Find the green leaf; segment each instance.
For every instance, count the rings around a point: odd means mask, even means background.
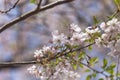
[[[30,0],[30,3],[35,3],[37,1],[35,0]]]
[[[98,62],[98,58],[96,57],[92,58],[91,58],[89,63],[92,64],[93,64]]]
[[[98,79],[101,80],[105,80],[102,78]]]
[[[83,64],[80,63],[79,66],[82,68],[84,68]]]
[[[92,75],[95,79],[96,77],[96,73],[93,73]]]
[[[114,69],[116,66],[115,62],[114,64],[113,62],[109,67],[112,69]]]
[[[78,60],[79,60],[85,56],[83,55],[87,54],[83,51],[79,53],[81,54],[78,55]]]
[[[72,48],[78,48],[78,45],[73,45]]]
[[[114,70],[109,68],[109,67],[106,69],[106,73],[107,72],[112,75],[114,74]]]
[[[103,67],[101,68],[105,69],[106,68],[108,63],[107,59],[104,58],[103,61]]]
[[[117,64],[113,63],[105,69],[105,71],[112,75],[114,74],[114,68],[117,66],[115,65]]]
[[[73,66],[74,70],[78,69],[77,68],[77,65],[75,63]]]
[[[86,78],[86,80],[91,80],[91,78],[96,78],[96,73],[91,73],[93,74],[89,74]]]
[[[75,62],[71,63],[71,64],[74,70],[78,69],[76,68],[78,67],[76,62]]]
[[[120,0],[114,0],[115,4],[118,5],[120,4]]]
[[[85,72],[90,72],[91,70],[90,69],[86,69]]]
[[[86,78],[86,80],[91,80],[92,76],[90,75],[89,74]]]
[[[92,46],[90,46],[87,48],[91,51],[92,50]]]
[[[120,73],[118,73],[117,76],[120,77]]]
[[[96,17],[97,16],[93,16],[93,20],[95,25],[97,25],[99,22]]]

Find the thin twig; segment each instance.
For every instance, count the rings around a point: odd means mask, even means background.
[[[93,68],[86,64],[82,62],[80,62],[80,63],[93,71],[97,73],[99,73],[108,78],[109,76],[104,73],[103,71],[99,71]]]
[[[120,11],[118,8],[108,19],[107,21],[110,20],[116,16],[117,16],[117,15]]]
[[[43,0],[39,0],[37,6],[36,10],[37,9],[39,9],[41,5],[42,1]]]
[[[76,49],[74,49],[64,53],[57,56],[55,56],[55,59],[60,57],[63,56],[64,56],[70,53],[70,52],[79,51],[92,45],[96,43],[92,43],[85,46],[81,47],[80,47]]]
[[[4,25],[0,27],[0,33],[14,25],[19,22],[25,20],[25,19],[30,17],[38,13],[49,9],[59,5],[73,1],[75,0],[59,0],[57,1],[56,1],[47,5],[44,6],[38,9],[35,9],[25,14],[21,15],[21,16],[16,18],[16,19],[13,20],[8,23],[7,23]]]
[[[0,13],[8,13],[9,12],[16,7],[16,6],[20,0],[17,0],[12,7],[7,10],[4,11],[0,10]]]

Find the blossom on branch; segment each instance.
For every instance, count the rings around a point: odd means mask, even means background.
[[[81,46],[83,46],[83,44],[94,43],[98,46],[100,47],[101,46],[109,48],[112,51],[108,54],[115,56],[120,55],[119,45],[120,43],[120,21],[119,21],[115,18],[114,18],[111,20],[106,22],[102,22],[98,28],[98,26],[94,27],[87,27],[84,32],[81,29],[78,25],[72,24],[70,25],[71,35],[69,38],[65,34],[61,33],[61,35],[58,31],[52,32],[52,42],[50,46],[45,46],[39,50],[36,50],[34,53],[34,57],[37,59],[38,63],[41,59],[43,62],[40,66],[37,66],[41,68],[37,68],[36,66],[31,66],[33,67],[28,68],[28,71],[33,74],[39,74],[39,76],[41,79],[42,80],[48,80],[46,79],[53,80],[57,80],[58,78],[61,80],[79,80],[81,76],[77,73],[76,74],[75,69],[77,69],[78,63],[80,60],[81,62],[83,58],[79,56],[84,55],[81,53],[79,53],[80,49],[78,48]],[[93,60],[97,60],[95,57]],[[87,65],[85,64],[84,64],[85,66]],[[74,50],[76,49],[77,51]],[[88,45],[87,47],[89,47]],[[82,47],[81,49],[83,49]]]

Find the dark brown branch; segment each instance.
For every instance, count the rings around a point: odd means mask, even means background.
[[[7,10],[4,11],[0,10],[0,13],[8,13],[9,12],[16,7],[16,6],[20,0],[17,0],[12,7]]]
[[[10,68],[19,67],[23,65],[32,64],[37,64],[37,61],[25,61],[23,62],[8,62],[0,63],[0,69],[5,68]]]
[[[58,56],[55,57],[58,58],[65,55],[69,54],[70,52],[79,51],[90,46],[94,45],[96,43],[92,43],[85,46],[81,47],[80,47],[76,49],[72,50],[68,52],[66,52]]]
[[[24,14],[17,18],[4,25],[0,27],[0,33],[12,26],[17,23],[26,19],[27,18],[31,17],[31,16],[36,14],[42,11],[44,11],[48,9],[52,8],[58,5],[59,5],[73,1],[75,0],[59,0],[57,1],[56,1],[47,5],[44,6],[39,9],[35,9],[25,14]]]

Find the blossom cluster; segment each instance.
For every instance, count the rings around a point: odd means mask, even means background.
[[[56,67],[52,68],[43,66],[42,65],[38,67],[34,65],[27,69],[29,72],[30,73],[36,75],[36,77],[40,78],[42,80],[48,80],[46,79],[53,80],[59,80],[57,79],[64,80],[79,80],[81,76],[76,72],[73,71],[69,62],[65,61],[65,64],[64,62],[60,62],[57,66],[56,64]]]
[[[92,29],[92,27],[90,27],[86,28],[86,31],[84,32],[83,33],[81,29],[78,25],[72,24],[70,26],[70,30],[72,33],[71,32],[72,35],[69,39],[68,36],[64,35],[66,34],[61,33],[61,35],[58,31],[54,31],[52,34],[52,42],[51,40],[52,44],[49,46],[45,46],[41,49],[40,50],[36,50],[34,53],[35,55],[34,56],[39,62],[40,58],[41,58],[45,56],[45,55],[49,57],[49,56],[54,55],[65,50],[66,49],[66,45],[73,46],[77,45],[81,45],[81,44],[85,43],[85,41],[89,40],[93,37],[90,36],[96,33],[100,32],[98,28]]]
[[[118,54],[120,54],[120,49],[119,51],[120,45],[119,47],[120,39],[120,21],[117,20],[119,19],[114,18],[111,20],[106,22],[102,22],[100,25],[100,28],[102,32],[101,36],[96,39],[96,44],[99,46],[103,46],[109,48],[111,50],[110,55],[114,56]]]
[[[64,34],[63,33],[61,34],[57,31],[56,31],[52,33],[52,37],[53,37],[51,42],[53,43],[49,46],[45,46],[41,49],[40,50],[36,50],[34,53],[34,57],[36,58],[38,62],[41,60],[43,59],[41,58],[47,58],[45,57],[50,58],[54,56],[54,55],[58,55],[68,51],[70,51],[71,47],[77,45],[77,46],[81,45],[86,41],[90,39],[90,35],[95,33],[100,31],[98,29],[92,30],[94,29],[90,29],[90,27],[86,29],[86,32],[82,32],[81,28],[77,25],[73,24],[70,25],[70,29],[72,36],[71,34],[70,38]],[[60,62],[56,64],[54,68],[57,68],[54,70],[49,70],[52,68],[45,65],[46,67],[43,66],[42,65],[40,66],[38,67],[41,67],[42,66],[42,67],[42,69],[37,68],[37,66],[35,66],[35,65],[29,68],[28,69],[29,72],[38,76],[39,73],[39,76],[41,79],[42,80],[46,79],[45,80],[47,79],[45,78],[49,78],[46,76],[49,76],[52,71],[54,71],[54,75],[53,76],[54,80],[55,80],[56,77],[56,80],[57,80],[58,76],[60,78],[61,76],[64,76],[64,80],[69,80],[70,77],[70,80],[79,80],[80,76],[78,73],[76,73],[72,68],[70,71],[69,67],[71,67],[71,65],[69,61],[70,60],[65,59],[65,57],[60,58],[63,59],[63,62],[60,61]],[[63,77],[62,78],[61,80],[63,80]],[[54,60],[53,62],[55,62]]]
[[[45,61],[43,64],[36,66],[35,65],[29,68],[28,67],[28,71],[32,74],[34,74],[40,77],[41,79],[42,80],[47,80],[49,77],[49,80],[57,80],[58,76],[60,80],[78,80],[80,79],[80,75],[77,73],[75,71],[72,67],[70,58],[67,58],[65,55],[61,56],[57,59],[47,62],[49,59],[58,57],[60,55],[64,54],[65,52],[69,52],[72,50],[70,49],[77,48],[73,46],[83,46],[81,45],[88,43],[86,44],[93,42],[97,45],[99,46],[103,46],[111,49],[111,53],[115,55],[119,54],[120,50],[119,51],[120,35],[120,21],[119,21],[115,18],[114,18],[111,20],[106,22],[102,22],[99,26],[95,26],[93,27],[91,26],[86,28],[84,32],[82,30],[79,26],[75,24],[71,24],[70,27],[71,36],[69,36],[69,37],[62,33],[61,34],[57,31],[53,32],[52,35],[52,44],[48,46],[44,46],[42,49],[34,51],[34,56],[37,60],[39,62],[40,60]],[[79,55],[76,55],[77,57],[73,58],[76,60]],[[75,57],[74,56],[70,56],[73,57]],[[44,59],[46,60],[43,60]],[[63,79],[60,79],[61,78]]]

